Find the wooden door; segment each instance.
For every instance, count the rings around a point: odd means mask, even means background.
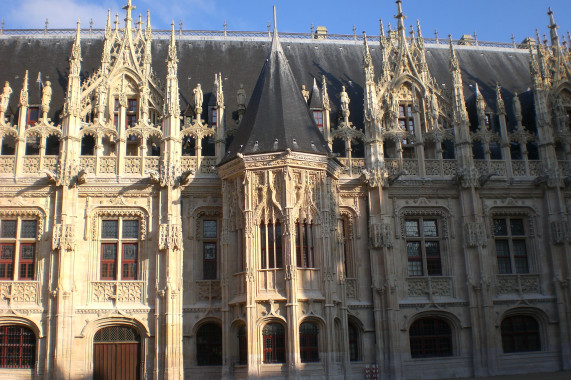
[[[139,337],[133,329],[121,327],[111,327],[100,330],[96,335],[94,344],[93,357],[94,380],[140,380],[140,366],[141,354]],[[132,331],[120,331],[123,329],[127,329]]]

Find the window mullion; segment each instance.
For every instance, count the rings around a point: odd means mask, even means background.
[[[119,216],[118,223],[117,248],[117,252],[116,261],[117,262],[116,269],[116,277],[118,281],[122,280],[122,269],[123,243],[122,239],[123,229],[123,218]]]
[[[14,250],[13,265],[12,280],[15,281],[19,279],[20,270],[19,265],[20,265],[21,245],[20,237],[21,235],[21,228],[22,220],[20,216],[18,216],[16,226],[16,234],[15,239]]]

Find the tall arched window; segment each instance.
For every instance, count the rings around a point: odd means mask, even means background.
[[[246,327],[247,326],[243,325],[238,329],[238,343],[239,357],[238,364],[243,365],[247,364],[247,342]]]
[[[278,323],[269,323],[264,328],[262,333],[263,337],[263,345],[264,363],[285,363],[285,331],[284,326]]]
[[[361,361],[360,353],[361,355],[360,344],[360,337],[359,330],[355,324],[349,321],[348,325],[349,345],[349,349],[350,361]]]
[[[431,357],[452,356],[452,334],[450,326],[446,321],[436,318],[424,318],[416,321],[412,324],[409,331],[411,355],[414,358]]]
[[[523,315],[518,315],[505,318],[501,324],[501,328],[502,344],[504,353],[538,351],[541,349],[539,327],[537,320],[532,317]]]
[[[207,323],[200,327],[197,333],[197,364],[200,366],[211,366],[222,365],[222,334],[221,327],[214,323]]]
[[[0,368],[18,368],[22,369],[29,368],[33,368],[35,363],[36,339],[35,334],[28,328],[21,326],[0,326]]]
[[[319,362],[318,336],[318,327],[313,323],[309,322],[305,322],[300,325],[299,336],[300,334],[300,352],[301,362]]]

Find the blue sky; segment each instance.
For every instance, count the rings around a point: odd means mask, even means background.
[[[359,35],[363,30],[370,34],[378,35],[379,18],[383,19],[386,28],[389,22],[395,26],[396,6],[394,0],[312,0],[168,0],[164,1],[150,0],[132,0],[136,7],[135,14],[144,13],[150,8],[153,28],[158,29],[168,29],[173,18],[177,26],[182,19],[184,29],[221,30],[226,20],[229,30],[265,30],[272,17],[272,4],[277,6],[279,30],[289,32],[309,32],[311,24],[326,26],[330,33],[352,34],[354,24]],[[547,9],[551,5],[558,23],[560,36],[571,30],[571,0],[403,0],[403,9],[407,17],[407,26],[413,24],[419,19],[425,37],[433,37],[436,27],[441,38],[446,38],[450,33],[455,38],[476,32],[479,40],[509,42],[513,33],[518,43],[527,36],[534,36],[537,27],[541,35],[549,33]],[[43,28],[47,16],[50,28],[73,28],[78,17],[82,20],[82,25],[87,27],[92,17],[96,28],[104,25],[109,7],[113,14],[119,12],[122,20],[124,12],[121,8],[127,0],[3,0],[1,16],[5,22],[5,28]]]

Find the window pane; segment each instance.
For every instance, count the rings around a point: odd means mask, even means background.
[[[17,222],[16,220],[2,220],[1,223],[1,232],[0,237],[3,238],[16,238],[16,234]]]
[[[436,237],[438,236],[437,231],[437,227],[436,220],[424,220],[423,222],[423,226],[424,236],[427,237]]]
[[[34,260],[35,246],[34,244],[27,244],[25,245],[21,245],[21,259],[24,260]]]
[[[137,258],[137,244],[123,244],[123,259],[126,260],[136,260]]]
[[[507,224],[505,219],[494,219],[493,224],[494,235],[497,236],[506,236],[508,233]]]
[[[209,260],[215,260],[216,258],[216,244],[214,243],[204,243],[204,259]]]
[[[138,239],[139,235],[139,221],[137,220],[123,220],[122,238],[127,239]]]
[[[522,219],[512,219],[510,220],[511,230],[511,234],[515,236],[520,236],[525,235],[523,221]]]
[[[428,241],[426,243],[425,241],[426,256],[429,257],[440,257],[439,241]]]
[[[214,220],[204,220],[203,223],[203,237],[206,238],[216,238],[217,236],[217,222]]]
[[[408,264],[408,275],[411,276],[422,276],[423,274],[422,262],[420,261],[409,261]]]
[[[20,237],[23,238],[36,238],[37,228],[37,221],[35,220],[22,220],[21,224],[21,228]]]
[[[420,242],[407,242],[407,253],[409,258],[416,257],[416,258],[420,258],[421,257],[420,246]]]
[[[118,237],[118,221],[116,220],[102,220],[102,225],[101,238],[106,239],[117,239]]]
[[[115,260],[116,258],[116,254],[117,248],[115,244],[103,244],[102,247],[102,259],[105,260]]]
[[[0,259],[5,260],[9,260],[13,259],[15,246],[12,244],[5,244],[1,246],[0,255]]]
[[[406,220],[405,222],[405,226],[406,236],[409,237],[418,237],[420,236],[419,229],[419,222],[416,220]]]

